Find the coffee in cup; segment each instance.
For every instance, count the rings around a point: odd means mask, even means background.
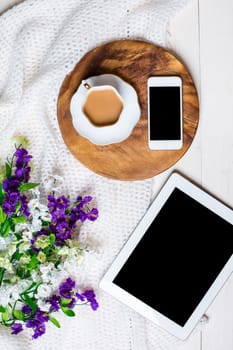
[[[109,85],[98,86],[90,87],[88,84],[84,83],[84,85],[88,90],[86,98],[83,105],[83,111],[91,123],[95,126],[99,126],[99,127],[112,125],[117,122],[123,109],[123,101],[115,88]]]
[[[103,74],[101,75],[88,77],[87,80],[83,80],[74,94],[71,99],[70,108],[73,125],[78,134],[87,139],[94,144],[103,146],[121,142],[128,138],[132,132],[140,117],[140,109],[137,94],[133,87],[118,76],[111,74]]]

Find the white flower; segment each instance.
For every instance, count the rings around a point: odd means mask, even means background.
[[[40,281],[41,277],[40,272],[39,274],[38,270],[35,270],[31,271],[31,277],[33,282],[37,282]]]
[[[36,198],[31,199],[28,203],[28,207],[30,211],[30,213],[32,213],[36,210],[34,209],[37,209],[39,205],[40,204],[38,199]]]
[[[5,250],[7,245],[6,246],[6,242],[4,238],[0,236],[0,251]]]
[[[29,201],[28,205],[30,212],[33,217],[42,218],[44,221],[44,218],[51,218],[50,213],[49,215],[49,211],[47,207],[47,206],[39,202],[38,199],[34,198]]]
[[[56,269],[53,263],[49,262],[51,263],[46,262],[46,263],[40,265],[41,278],[43,282],[47,283],[50,282],[52,277],[56,270]]]
[[[30,230],[31,224],[29,223],[18,223],[20,224],[16,224],[15,227],[15,231],[16,233],[20,233],[25,230]]]
[[[51,295],[52,291],[52,290],[51,286],[45,283],[41,284],[38,288],[36,298],[37,296],[37,299],[43,298],[47,298]]]
[[[62,271],[56,271],[51,277],[50,282],[49,282],[51,286],[54,290],[57,290],[62,281],[67,278],[67,274],[63,274],[65,273]]]
[[[40,251],[37,256],[38,261],[42,263],[46,261],[46,255],[41,251]]]
[[[8,271],[6,272],[13,273],[13,267],[11,263],[9,258],[7,257],[0,257],[0,267],[5,269]]]
[[[61,256],[67,256],[69,253],[69,248],[66,246],[64,246],[58,250],[57,254]]]
[[[30,242],[22,242],[19,246],[19,252],[21,253],[27,251],[31,246]]]
[[[55,267],[53,263],[52,262],[48,262],[44,264],[41,264],[40,266],[40,270],[42,274],[44,274],[51,273],[55,271]]]
[[[49,312],[50,306],[50,304],[45,302],[44,300],[38,299],[38,300],[37,304],[40,309],[45,312]]]
[[[42,222],[41,221],[38,217],[34,216],[32,222],[31,229],[33,232],[37,232],[41,230],[42,226]]]
[[[33,236],[31,231],[30,230],[26,230],[26,228],[22,233],[22,240],[25,242],[27,242],[31,240]]]
[[[30,189],[30,191],[32,194],[32,196],[38,200],[39,200],[40,196],[40,192],[38,188],[32,188],[34,189]]]
[[[41,214],[41,216],[40,216],[42,220],[47,222],[51,222],[52,218],[51,215],[47,209],[46,211],[42,211]]]
[[[28,264],[29,263],[31,258],[29,257],[31,256],[26,255],[22,255],[20,258],[20,263],[24,265]]]

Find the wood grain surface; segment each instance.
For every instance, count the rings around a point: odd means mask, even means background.
[[[162,172],[172,166],[180,159],[190,146],[195,135],[199,118],[199,104],[196,89],[191,76],[182,62],[169,52],[149,42],[133,40],[119,40],[104,44],[88,52],[77,64],[74,69],[65,79],[61,87],[58,99],[57,111],[59,124],[64,141],[73,155],[88,168],[100,175],[119,180],[138,180],[152,177]],[[81,136],[73,127],[70,111],[70,100],[83,79],[93,76],[107,73],[117,75],[133,86],[137,92],[141,111],[141,117],[130,136],[122,142],[105,146],[97,146]],[[152,151],[148,148],[147,111],[147,80],[149,76],[176,75],[182,77],[183,87],[183,146],[181,150]]]

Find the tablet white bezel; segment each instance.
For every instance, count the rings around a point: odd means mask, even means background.
[[[233,225],[233,211],[217,200],[193,184],[177,173],[173,173],[168,180],[142,219],[125,245],[103,278],[100,283],[100,288],[111,294],[116,298],[144,316],[182,340],[186,339],[195,327],[213,300],[233,271],[233,254],[211,286],[186,323],[183,327],[179,325],[121,288],[112,282],[132,252],[143,236],[149,226],[161,209],[168,198],[176,187]]]

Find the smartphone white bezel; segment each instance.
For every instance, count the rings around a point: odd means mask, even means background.
[[[154,76],[148,78],[147,85],[148,107],[148,145],[151,150],[177,150],[182,148],[183,144],[183,113],[182,90],[182,79],[178,76]],[[150,112],[150,98],[149,91],[150,87],[159,87],[162,86],[167,87],[172,86],[176,86],[180,88],[180,128],[181,128],[180,132],[181,138],[178,140],[151,140],[150,137],[150,117],[151,119]]]

